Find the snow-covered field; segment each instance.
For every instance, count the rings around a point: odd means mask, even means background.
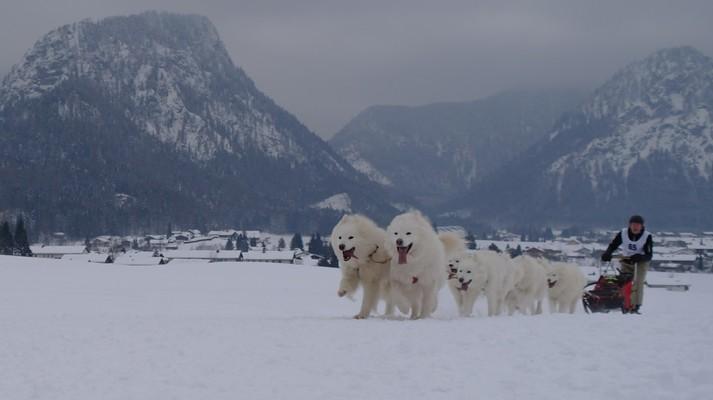
[[[338,270],[288,265],[238,263],[173,263],[159,267],[134,267],[8,257],[0,257],[0,399],[94,399],[597,399],[709,399],[713,389],[713,276],[687,275],[693,286],[688,293],[649,288],[643,315],[557,315],[459,319],[447,289],[441,292],[440,307],[434,319],[418,321],[373,319],[361,321],[351,319],[359,304],[336,297]]]

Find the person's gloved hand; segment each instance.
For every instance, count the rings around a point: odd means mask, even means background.
[[[628,258],[631,263],[638,263],[642,261],[643,259],[643,255],[639,254],[635,254]]]
[[[603,253],[601,256],[601,261],[606,262],[608,262],[612,260],[612,255],[608,253]]]

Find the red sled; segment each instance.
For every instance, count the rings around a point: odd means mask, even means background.
[[[587,313],[607,313],[613,310],[620,310],[625,312],[631,309],[631,294],[633,282],[633,278],[632,274],[624,273],[620,273],[615,275],[601,275],[597,281],[589,284],[585,288],[582,301],[584,309]]]

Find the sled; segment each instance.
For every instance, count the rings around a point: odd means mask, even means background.
[[[595,281],[585,285],[582,301],[584,309],[586,313],[607,313],[613,310],[628,310],[631,306],[631,293],[633,282],[633,275],[615,270],[609,263],[609,267],[604,270],[600,267],[600,277]]]

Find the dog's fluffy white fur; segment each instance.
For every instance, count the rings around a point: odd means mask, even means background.
[[[460,315],[465,316],[470,315],[470,313],[465,314],[464,306],[467,302],[468,288],[467,284],[464,289],[462,282],[459,282],[458,272],[460,267],[472,261],[467,253],[462,251],[451,255],[448,259],[446,269],[447,275],[447,279],[446,283],[456,304]],[[470,309],[472,312],[472,305],[470,305]],[[475,299],[473,299],[474,304]]]
[[[446,283],[460,311],[460,309],[462,302],[462,297],[459,289],[460,285],[456,279],[457,268],[463,257],[466,256],[465,249],[465,243],[461,237],[451,233],[443,233],[438,236],[448,250],[446,256],[447,259],[446,264]]]
[[[449,276],[448,285],[458,308],[459,315],[463,317],[471,317],[476,300],[483,291],[482,285],[478,286],[477,282],[484,282],[488,278],[481,278],[478,274],[484,274],[483,270],[478,267],[472,255],[463,252],[454,256],[449,259]]]
[[[557,312],[564,313],[574,313],[578,304],[582,298],[583,290],[586,284],[586,278],[581,270],[577,265],[559,262],[551,263],[547,276],[549,305],[551,313]]]
[[[515,267],[509,257],[490,250],[484,250],[461,256],[456,275],[456,283],[460,301],[457,299],[461,316],[468,316],[472,314],[474,304],[481,293],[487,298],[488,316],[496,316],[502,312],[507,295],[513,290],[514,283]]]
[[[512,291],[507,295],[506,300],[510,316],[517,310],[524,314],[528,313],[533,315],[542,313],[542,306],[547,293],[547,271],[545,266],[542,261],[527,255],[522,255],[512,259],[515,267],[514,274],[514,286]]]
[[[434,230],[429,220],[417,211],[411,211],[395,217],[389,225],[387,229],[386,249],[391,259],[391,269],[390,273],[392,288],[397,302],[405,301],[410,309],[410,317],[414,319],[430,317],[437,307],[437,294],[446,281],[446,272],[444,268],[447,255],[462,249],[463,245],[461,239],[454,235],[438,235]]]
[[[340,268],[342,275],[338,291],[338,296],[352,296],[357,290],[360,285],[363,289],[363,297],[360,312],[353,318],[362,319],[368,318],[372,311],[376,310],[377,304],[380,298],[386,302],[386,315],[393,314],[393,303],[390,291],[389,273],[390,267],[390,257],[384,247],[386,233],[371,220],[361,215],[344,215],[333,229],[329,242],[340,261]]]

